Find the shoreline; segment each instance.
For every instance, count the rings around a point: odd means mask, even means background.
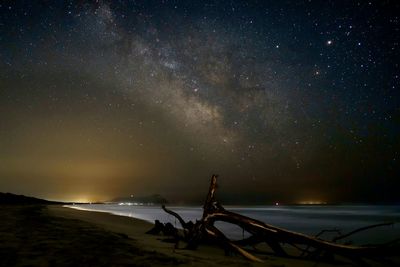
[[[51,206],[48,211],[55,216],[80,220],[93,224],[106,230],[126,236],[135,240],[140,248],[147,251],[153,251],[175,259],[179,261],[190,263],[191,266],[219,266],[223,265],[234,266],[266,266],[250,262],[238,256],[226,256],[223,250],[218,247],[205,245],[194,251],[174,248],[174,243],[164,242],[162,240],[168,238],[164,236],[157,236],[145,234],[145,232],[151,229],[154,224],[144,220],[132,217],[114,214],[107,212],[82,210],[60,206]],[[298,265],[301,266],[313,266],[311,265]]]
[[[81,210],[65,207],[52,206],[49,210],[53,215],[82,220],[94,224],[106,230],[125,235],[135,240],[142,249],[152,251],[176,258],[178,260],[187,262],[192,266],[219,266],[223,265],[228,266],[285,266],[308,267],[314,266],[316,262],[296,259],[283,258],[272,255],[267,255],[263,258],[266,262],[262,263],[250,262],[244,259],[240,255],[227,256],[222,248],[214,245],[201,245],[197,250],[175,249],[173,243],[163,242],[164,236],[156,236],[145,234],[145,232],[151,229],[153,224],[143,220],[131,217],[117,215],[104,212]],[[320,263],[319,266],[337,266],[332,264]],[[183,248],[183,243],[179,245]]]
[[[163,242],[164,236],[151,236],[144,233],[153,227],[154,223],[138,218],[132,216],[120,215],[104,211],[97,211],[78,209],[67,207],[61,207],[64,209],[63,214],[68,210],[76,212],[69,212],[68,216],[73,215],[75,218],[82,219],[88,222],[96,224],[108,230],[125,234],[130,237],[134,238],[144,248],[162,253],[169,256],[174,255],[179,259],[191,262],[194,260],[203,262],[200,266],[204,264],[214,266],[212,263],[218,263],[216,266],[220,266],[219,262],[231,266],[315,266],[315,261],[310,261],[299,259],[294,259],[279,257],[273,254],[265,254],[262,259],[266,262],[262,263],[249,262],[238,255],[232,256],[226,256],[222,248],[215,245],[202,245],[195,251],[180,249],[174,249],[174,244]],[[338,266],[338,264],[325,263],[319,262],[318,266]],[[371,266],[385,266],[385,264],[377,263],[372,263]],[[286,246],[287,251],[293,250],[293,248]],[[269,250],[267,246],[259,248]],[[182,248],[185,244],[182,244],[178,247]]]
[[[149,221],[132,216],[127,215],[123,213],[121,213],[109,211],[94,209],[87,209],[78,207],[74,207],[78,205],[62,205],[63,208],[71,209],[76,210],[82,211],[95,212],[104,213],[112,215],[126,217],[135,219],[140,220],[146,222],[147,222],[154,225],[155,224]]]
[[[233,211],[248,217],[257,219],[272,225],[292,231],[312,236],[324,229],[332,229],[340,226],[340,230],[344,233],[348,233],[354,230],[371,225],[391,222],[395,223],[390,228],[386,227],[372,229],[353,236],[343,242],[351,242],[356,245],[371,244],[381,244],[390,241],[393,236],[400,236],[400,211],[396,205],[383,211],[375,207],[359,209],[353,206],[349,207],[334,208],[328,207],[307,207],[303,208],[283,207],[235,207],[227,206],[227,210]],[[66,206],[69,208],[80,210],[103,212],[116,215],[139,219],[154,224],[156,219],[164,223],[169,222],[179,229],[183,229],[180,224],[172,215],[166,213],[158,206],[120,206],[113,204],[106,205],[98,204],[84,205]],[[168,208],[180,214],[185,221],[194,221],[200,219],[202,215],[202,207],[170,206]],[[230,239],[240,239],[242,231],[235,226],[227,224],[221,224],[220,228]],[[334,234],[328,233],[324,235],[325,239],[333,238]]]
[[[163,242],[164,236],[156,236],[145,234],[145,232],[151,229],[154,224],[144,220],[132,217],[117,215],[106,212],[102,212],[83,210],[65,207],[53,207],[49,210],[57,215],[86,221],[110,231],[126,235],[136,241],[141,248],[163,254],[167,256],[171,256],[179,260],[187,262],[192,266],[219,266],[223,265],[230,266],[281,266],[308,267],[315,266],[315,262],[306,260],[285,258],[276,256],[272,254],[267,254],[263,256],[264,263],[250,262],[238,255],[227,256],[222,248],[215,245],[202,245],[196,250],[174,249],[174,243]],[[323,267],[338,266],[334,264],[320,263],[318,265]],[[181,248],[185,244],[180,244]]]
[[[238,255],[225,255],[225,251],[217,245],[201,244],[197,250],[191,250],[183,249],[185,244],[181,241],[175,249],[175,243],[165,242],[168,237],[144,234],[153,227],[153,223],[137,218],[117,215],[102,211],[90,211],[71,208],[60,205],[38,205],[12,206],[0,205],[0,216],[8,219],[0,222],[0,266],[93,266],[192,266],[196,267],[211,266],[234,266],[307,267],[315,266],[316,262],[307,260],[281,257],[271,254],[257,254],[265,261],[262,263],[250,262]],[[318,262],[319,267],[329,267],[338,266],[338,264]],[[384,266],[386,265],[377,263],[370,266]]]

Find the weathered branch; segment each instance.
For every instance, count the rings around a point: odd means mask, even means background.
[[[180,215],[173,211],[166,208],[165,205],[162,205],[162,208],[166,213],[170,214],[176,218],[177,218],[181,225],[183,229],[186,229],[187,228],[187,224]]]
[[[227,211],[217,212],[218,213],[208,214],[204,221],[207,223],[213,223],[216,221],[222,221],[232,223],[244,228],[247,231],[252,234],[258,234],[264,236],[266,242],[267,240],[278,241],[284,243],[293,243],[307,245],[314,247],[318,247],[322,249],[327,250],[339,255],[346,256],[350,254],[354,254],[360,256],[368,256],[371,252],[376,251],[379,247],[361,247],[338,244],[319,239],[303,234],[287,230],[267,224],[262,222],[242,215]],[[277,252],[272,248],[276,253]]]
[[[246,216],[225,210],[216,200],[215,196],[217,188],[217,175],[213,175],[211,179],[209,190],[203,208],[203,215],[201,219],[194,224],[191,222],[185,222],[179,214],[162,206],[163,210],[178,219],[184,230],[186,240],[188,244],[187,248],[196,248],[200,242],[204,239],[210,238],[219,242],[225,249],[233,251],[252,261],[257,261],[261,262],[262,260],[243,249],[239,246],[255,245],[265,241],[277,255],[288,256],[281,245],[285,243],[293,246],[302,252],[301,257],[303,256],[328,259],[333,260],[333,255],[339,255],[348,259],[358,264],[364,263],[363,258],[374,259],[381,257],[387,254],[393,253],[392,244],[396,243],[395,241],[379,246],[354,246],[339,244],[335,242],[362,231],[381,226],[392,225],[392,223],[385,223],[368,226],[357,229],[347,234],[336,237],[331,241],[327,241],[319,238],[324,232],[336,232],[340,234],[339,230],[324,230],[315,236],[311,236],[277,227]],[[229,240],[223,233],[214,226],[216,221],[221,221],[233,224],[241,227],[252,235],[245,239],[234,241]],[[305,249],[300,247],[305,245]]]
[[[209,212],[211,212],[216,208],[215,205],[215,193],[217,189],[217,175],[212,175],[209,189],[203,208],[203,218],[205,218]]]
[[[208,234],[216,239],[217,239],[217,241],[221,242],[224,247],[236,252],[240,254],[247,259],[258,262],[263,262],[262,260],[246,251],[239,246],[230,241],[224,234],[215,227],[214,226],[210,226],[205,229]]]
[[[391,222],[387,223],[383,223],[371,225],[359,228],[348,233],[344,235],[339,236],[333,239],[332,242],[335,242],[339,240],[343,239],[352,235],[359,232],[374,228],[379,227],[393,225],[393,223]]]

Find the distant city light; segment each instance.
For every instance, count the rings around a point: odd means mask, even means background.
[[[327,202],[321,201],[303,201],[299,202],[299,204],[304,205],[323,205],[327,204]]]

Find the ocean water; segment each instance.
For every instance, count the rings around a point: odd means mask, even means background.
[[[352,235],[347,241],[351,241],[355,244],[383,243],[400,237],[400,206],[354,206],[346,205],[334,206],[324,205],[320,206],[306,205],[304,206],[261,206],[249,207],[225,206],[226,209],[264,222],[279,227],[311,235],[315,235],[324,229],[338,229],[344,234],[358,228],[374,224],[389,222],[394,222],[394,226],[386,226],[372,229]],[[140,219],[154,223],[155,219],[163,222],[170,222],[180,229],[180,224],[173,216],[166,213],[162,210],[160,206],[142,206],[110,204],[85,204],[83,205],[71,205],[67,207],[84,210],[106,212],[118,215],[131,217]],[[176,207],[172,206],[167,207],[179,213],[185,221],[190,220],[194,221],[201,218],[202,214],[202,207]],[[215,225],[226,234],[230,238],[238,240],[249,235],[239,227],[228,223],[219,222]],[[320,237],[328,240],[337,234],[327,233]]]

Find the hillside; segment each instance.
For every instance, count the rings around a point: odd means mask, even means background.
[[[0,204],[16,204],[20,205],[23,204],[23,205],[30,204],[62,204],[61,202],[57,202],[31,197],[26,196],[22,195],[18,195],[10,193],[1,193],[0,191]]]

